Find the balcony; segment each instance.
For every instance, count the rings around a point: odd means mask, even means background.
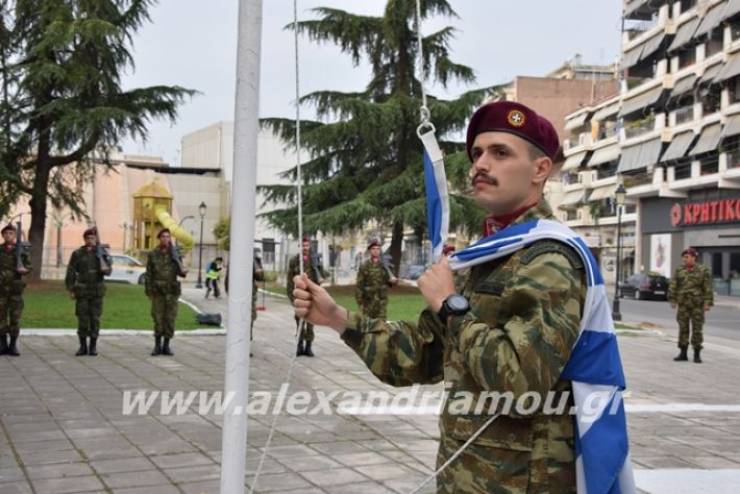
[[[740,149],[735,149],[735,150],[725,153],[720,154],[719,161],[719,174],[720,178],[719,187],[729,189],[740,189]]]
[[[624,131],[626,139],[628,139],[644,135],[654,130],[655,130],[656,117],[652,115],[643,119],[625,123]]]
[[[693,105],[692,105],[677,109],[674,113],[675,117],[675,121],[674,125],[677,126],[694,120],[694,116],[695,114]]]
[[[702,173],[702,163],[699,161],[693,161],[690,166],[690,172],[686,178],[676,178],[678,170],[674,167],[668,167],[668,185],[671,190],[676,191],[688,191],[692,189],[710,186],[718,186],[720,179],[720,175],[718,169],[713,173],[708,173],[705,165],[704,173]]]

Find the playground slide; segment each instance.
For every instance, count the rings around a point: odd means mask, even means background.
[[[173,237],[178,241],[178,246],[183,250],[188,251],[193,248],[194,241],[190,234],[178,225],[166,210],[162,208],[158,208],[155,213],[158,220],[162,225],[164,227],[169,229]]]

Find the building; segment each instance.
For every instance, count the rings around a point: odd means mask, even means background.
[[[624,2],[624,26],[621,63],[622,81],[620,95],[612,101],[618,107],[617,132],[619,157],[616,170],[636,206],[634,270],[652,270],[670,276],[679,264],[681,251],[688,246],[697,248],[704,264],[711,268],[717,293],[740,295],[740,0],[632,0]],[[567,117],[572,126],[593,124],[597,114],[594,109],[572,113]],[[587,173],[597,151],[592,144],[572,173]],[[575,162],[578,149],[571,148],[567,155]],[[592,203],[590,194],[584,204]]]

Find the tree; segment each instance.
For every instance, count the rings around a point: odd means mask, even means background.
[[[125,90],[121,86],[121,77],[128,68],[135,68],[131,52],[134,34],[149,19],[148,10],[156,0],[0,0],[0,63],[2,70],[2,92],[0,122],[3,128],[0,146],[0,217],[19,200],[28,196],[32,217],[29,233],[36,280],[40,277],[48,201],[55,208],[69,207],[75,219],[87,218],[83,197],[84,184],[92,180],[100,167],[109,168],[108,152],[125,136],[146,140],[148,121],[158,118],[176,119],[178,106],[195,92],[178,86],[158,86]]]
[[[319,18],[287,26],[306,34],[312,41],[336,43],[358,65],[365,59],[372,69],[372,78],[362,92],[318,91],[301,97],[301,102],[315,106],[318,120],[302,122],[302,146],[311,156],[302,166],[304,185],[304,223],[306,231],[339,234],[362,227],[374,219],[392,230],[391,251],[395,266],[399,268],[404,227],[410,227],[421,234],[426,228],[426,217],[421,144],[416,134],[421,102],[421,84],[415,75],[418,47],[415,29],[415,0],[388,0],[383,17],[363,16],[332,8],[319,8],[312,10]],[[464,129],[466,120],[483,99],[498,88],[486,88],[469,91],[452,101],[429,96],[429,106],[440,143],[449,158],[446,162],[449,176],[460,190],[468,186],[467,171],[469,164],[463,150],[464,144],[453,139]],[[450,60],[450,43],[456,33],[454,28],[446,27],[423,38],[424,68],[429,77],[445,88],[453,79],[468,84],[474,81],[473,69]],[[283,207],[296,202],[296,188],[291,185],[272,185],[259,188],[268,202],[280,208],[264,215],[273,226],[295,234],[297,230],[297,207]],[[450,201],[452,226],[479,229],[483,216],[483,212],[462,194],[453,194]],[[295,122],[289,119],[271,118],[263,120],[263,125],[277,133],[286,144],[294,144]],[[438,15],[457,17],[447,0],[423,0],[421,4],[422,20]],[[296,181],[297,170],[293,167],[282,176]]]

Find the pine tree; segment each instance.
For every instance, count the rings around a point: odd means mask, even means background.
[[[157,118],[176,119],[178,107],[193,91],[177,86],[158,86],[125,90],[120,86],[124,71],[134,66],[131,52],[133,37],[143,23],[150,20],[148,12],[155,0],[0,0],[0,61],[2,76],[0,166],[0,217],[19,200],[28,196],[32,216],[29,234],[36,280],[40,276],[48,200],[54,208],[68,207],[76,219],[87,217],[82,196],[85,183],[93,179],[100,166],[110,166],[107,152],[126,136],[146,140],[148,121]]]
[[[383,16],[363,16],[332,8],[318,8],[313,10],[319,19],[302,21],[287,27],[305,34],[314,42],[335,42],[358,66],[364,59],[372,68],[372,78],[362,92],[318,91],[301,97],[301,102],[315,107],[318,120],[301,122],[302,146],[311,156],[302,164],[304,225],[307,232],[321,231],[327,234],[341,234],[367,225],[371,220],[389,227],[392,233],[390,253],[398,270],[404,230],[408,226],[421,235],[426,229],[426,212],[421,144],[416,133],[421,102],[421,84],[417,77],[418,42],[415,29],[415,0],[388,0]],[[468,91],[454,100],[443,100],[429,95],[428,103],[441,147],[449,157],[446,161],[449,179],[461,190],[469,184],[466,175],[469,164],[463,152],[464,144],[456,140],[474,108],[498,88],[485,88]],[[450,44],[456,32],[451,26],[423,37],[424,68],[430,79],[443,87],[454,81],[469,84],[475,81],[473,70],[450,60]],[[483,216],[482,211],[462,194],[453,194],[450,203],[452,225],[478,229]],[[273,226],[295,234],[297,230],[297,206],[273,210],[265,215]],[[271,185],[259,189],[265,194],[267,203],[277,205],[296,204],[296,188],[291,185]],[[288,119],[271,118],[263,120],[263,125],[277,133],[286,145],[294,144],[295,122]],[[421,21],[436,16],[457,17],[447,0],[422,0]],[[294,167],[282,176],[296,181],[297,171]]]

